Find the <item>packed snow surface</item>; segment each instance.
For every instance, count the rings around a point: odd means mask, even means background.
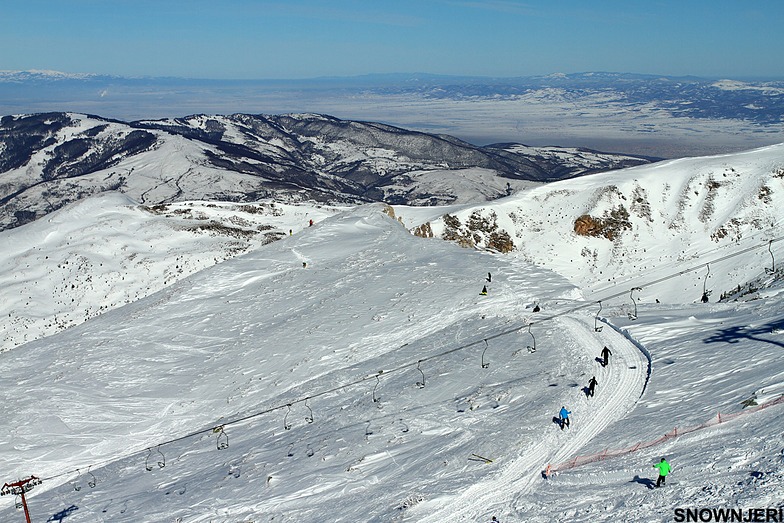
[[[660,271],[635,271],[629,250],[623,281],[590,285],[565,269],[565,258],[579,259],[584,246],[573,238],[533,259],[522,249],[503,256],[409,233],[407,225],[437,218],[434,210],[395,208],[397,221],[382,204],[343,210],[291,205],[256,221],[225,204],[178,205],[153,213],[124,198],[108,196],[77,203],[43,220],[2,233],[2,277],[6,333],[24,317],[31,330],[26,344],[8,343],[0,356],[4,432],[0,436],[0,469],[6,482],[35,475],[44,480],[26,495],[33,521],[189,522],[338,521],[464,522],[633,521],[671,521],[681,508],[779,508],[784,494],[784,438],[779,420],[784,383],[782,287],[759,234],[740,235],[720,253],[745,276],[742,283],[720,263],[711,271],[711,288],[719,291],[754,279],[758,287],[743,300],[701,303],[691,268],[716,253],[699,244],[684,257],[670,259]],[[235,218],[237,228],[279,232],[272,243],[255,236],[232,246],[224,236],[194,236],[199,213]],[[634,451],[570,469],[572,460],[660,439],[672,430],[705,424],[720,412],[730,420]],[[665,488],[656,490],[653,465],[665,456],[674,468]],[[36,309],[47,315],[80,317],[62,330],[34,320]],[[0,521],[22,521],[11,495],[0,501]],[[660,237],[634,236],[634,248],[663,249]],[[562,405],[572,411],[570,427],[562,430],[555,421]],[[516,198],[520,214],[528,192],[499,201],[498,214]],[[613,352],[608,366],[601,366],[598,356],[605,345]],[[675,185],[683,168],[669,169],[658,167]],[[568,236],[569,214],[551,234]],[[540,198],[526,210],[528,220],[543,208]],[[63,272],[65,262],[85,264],[82,271]],[[592,376],[598,381],[594,398],[584,390]],[[562,206],[575,202],[575,193],[563,192]],[[629,299],[630,281],[645,290]],[[687,229],[691,220],[686,209],[678,223]],[[759,161],[775,169],[769,150]],[[778,231],[776,217],[765,233]]]

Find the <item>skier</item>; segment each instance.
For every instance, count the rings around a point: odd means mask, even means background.
[[[659,476],[656,483],[655,488],[666,485],[665,484],[666,477],[671,470],[670,464],[662,456],[660,463],[653,465],[653,468],[658,468],[659,472]]]
[[[309,222],[309,226],[313,226],[314,223],[312,219],[310,219]]]
[[[597,384],[597,382],[595,377],[596,376],[592,377],[588,384],[588,391],[587,395],[591,397],[593,397],[595,392],[595,387]]]
[[[602,366],[604,367],[608,365],[609,365],[609,358],[612,354],[608,347],[606,346],[605,345],[601,353],[602,361]]]
[[[491,282],[492,278],[491,274],[489,271],[486,279],[486,280],[489,284]]]
[[[563,405],[559,413],[559,417],[561,421],[561,429],[562,431],[564,427],[569,427],[570,425],[569,415],[572,413],[566,409]]]
[[[480,295],[487,295],[488,293],[486,285],[485,285],[480,293]]]

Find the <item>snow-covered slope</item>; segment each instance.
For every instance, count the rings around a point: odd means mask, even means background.
[[[3,255],[0,259],[0,283],[4,298],[0,304],[0,352],[76,325],[110,310],[154,293],[191,274],[247,251],[276,240],[336,213],[341,209],[315,205],[293,205],[270,202],[239,204],[227,202],[188,202],[143,206],[118,193],[105,194],[82,200],[23,227],[6,231],[2,236]]]
[[[548,234],[562,237],[561,249],[543,250],[534,265],[517,251],[503,256],[409,234],[409,220],[434,222],[437,209],[395,207],[396,221],[381,204],[345,210],[292,207],[255,222],[228,204],[193,203],[153,214],[117,197],[89,200],[56,214],[75,224],[64,241],[107,246],[87,255],[89,271],[124,274],[137,288],[145,281],[155,293],[90,318],[82,324],[0,353],[0,388],[6,429],[0,437],[0,471],[8,482],[35,474],[44,481],[27,494],[33,519],[70,522],[455,521],[545,522],[550,521],[672,521],[677,507],[778,508],[784,491],[784,438],[777,420],[784,405],[774,405],[784,392],[783,290],[777,275],[765,275],[771,261],[753,221],[739,213],[736,241],[718,252],[714,243],[696,244],[704,225],[687,205],[682,221],[664,221],[671,207],[648,191],[653,219],[678,224],[677,233],[696,240],[687,257],[672,257],[653,272],[640,248],[625,250],[625,280],[584,286],[562,257],[578,258],[583,246],[569,218],[553,220]],[[163,241],[174,222],[189,227],[200,212],[228,224],[228,214],[284,232],[279,241],[247,240],[245,253],[212,265],[227,238],[212,238],[205,248],[214,258],[202,269],[167,284],[114,253],[136,249],[158,270],[169,270],[172,254],[199,261],[203,245],[184,232]],[[598,176],[579,193],[560,187],[529,205],[527,192],[516,197],[519,220],[529,220],[591,200],[599,185],[643,184],[640,169]],[[666,290],[692,284],[696,274],[683,272],[715,255],[727,259],[710,267],[713,290],[759,279],[757,300],[701,303],[693,294]],[[71,246],[34,240],[57,231],[40,221],[0,233],[4,245],[21,244],[12,258],[44,266],[49,248],[61,259]],[[672,187],[690,187],[688,180],[718,160],[703,159],[662,169]],[[667,276],[659,289],[635,302],[637,320],[628,318],[628,282]],[[775,147],[725,159],[736,170],[777,164]],[[654,464],[664,455],[675,467],[665,490],[651,489]],[[636,447],[643,449],[575,468],[563,467],[577,457]],[[647,446],[665,434],[711,421],[720,412],[730,421]],[[638,235],[642,249],[674,252],[671,237]],[[8,495],[0,500],[0,520],[13,522],[22,518]],[[100,310],[104,294],[74,294],[83,310]],[[733,187],[740,201],[758,195],[759,185],[737,181]],[[563,404],[572,411],[572,426],[562,431],[552,420]],[[61,281],[63,273],[39,269],[30,279]],[[596,359],[604,345],[613,351],[609,367],[602,367]],[[4,281],[11,282],[19,264],[1,264]],[[598,382],[595,398],[587,398],[583,389],[593,375]],[[43,291],[30,297],[45,310],[52,305]],[[773,406],[755,413],[744,408],[754,403]],[[595,299],[607,298],[598,320]],[[312,228],[305,223],[314,212],[321,212]],[[548,466],[560,472],[543,479]],[[460,216],[460,207],[440,210]],[[186,209],[193,217],[174,221]]]
[[[784,219],[784,148],[783,144],[741,153],[711,157],[673,160],[543,185],[492,203],[465,207],[432,221],[429,226],[435,235],[482,247],[497,247],[503,244],[498,235],[512,242],[507,246],[514,254],[566,276],[586,293],[586,297],[599,299],[610,288],[646,287],[638,296],[643,302],[664,301],[699,301],[705,287],[713,301],[760,276],[759,265],[775,268],[775,254],[784,254],[779,240],[771,244],[773,259],[766,243],[781,238]],[[741,246],[756,246],[765,246],[754,251],[754,264],[739,264],[737,259],[720,260]],[[648,283],[684,269],[695,269],[682,278],[668,279],[651,288]],[[405,223],[412,228],[423,223],[401,211]]]
[[[48,113],[0,118],[0,229],[21,225],[87,196],[108,191],[119,191],[142,203],[155,204],[194,200],[251,201],[272,197],[281,202],[314,201],[341,205],[383,201],[388,203],[418,205],[473,203],[497,198],[538,181],[565,178],[599,170],[646,163],[646,159],[565,149],[555,157],[550,150],[540,157],[532,147],[516,151],[477,147],[448,136],[416,132],[371,122],[355,122],[314,114],[268,116],[258,115],[204,116],[125,123],[80,114]]]

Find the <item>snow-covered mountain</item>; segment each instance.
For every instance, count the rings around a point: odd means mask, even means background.
[[[28,342],[0,353],[0,386],[6,431],[0,437],[0,469],[6,482],[35,475],[44,481],[27,494],[33,519],[69,522],[464,521],[536,522],[672,521],[678,510],[779,510],[784,489],[784,437],[780,428],[784,373],[779,221],[782,147],[776,146],[741,154],[673,161],[535,186],[491,203],[430,207],[367,205],[342,209],[311,204],[197,202],[147,206],[117,194],[86,198],[29,224],[0,232],[3,299],[14,307],[0,312],[0,326],[7,330],[21,315],[54,314],[79,318],[57,333],[32,320]],[[665,455],[675,468],[664,489],[654,489],[654,465]],[[0,520],[12,522],[23,518],[9,495],[0,499]],[[572,411],[572,427],[560,431],[553,418],[563,404]],[[494,232],[494,246],[507,245],[503,231],[514,246],[505,255],[485,249]],[[739,285],[744,291],[718,303],[719,292]],[[596,361],[604,345],[613,351],[609,367]],[[456,242],[415,236],[444,236],[451,222]],[[591,399],[583,389],[593,375],[599,383]],[[700,301],[704,282],[712,292],[708,304]]]
[[[680,301],[686,296],[700,300],[705,282],[713,301],[752,281],[759,271],[759,263],[775,268],[775,260],[766,248],[759,251],[754,265],[739,265],[736,259],[720,260],[746,241],[764,243],[781,237],[784,220],[784,148],[783,144],[740,153],[710,157],[673,160],[539,186],[493,203],[468,206],[423,223],[418,223],[429,216],[402,216],[410,228],[471,246],[517,253],[533,263],[544,266],[566,276],[590,297],[602,294],[606,288],[624,285],[630,289],[646,281],[686,267],[699,268],[692,276],[659,284],[655,292],[646,292],[638,297],[643,300]],[[727,274],[728,281],[717,280],[716,274]]]
[[[648,162],[642,158],[572,149],[542,150],[513,145],[477,147],[448,136],[432,135],[369,122],[354,122],[313,114],[270,116],[256,115],[204,116],[126,123],[77,114],[51,113],[0,118],[0,227],[7,228],[31,221],[82,197],[107,191],[120,191],[148,205],[192,200],[251,201],[273,197],[280,201],[316,201],[329,204],[355,204],[379,201],[395,204],[422,205],[468,203],[495,199],[536,181],[541,182]]]

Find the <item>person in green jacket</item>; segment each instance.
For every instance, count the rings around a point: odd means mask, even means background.
[[[660,487],[660,485],[665,485],[666,477],[671,470],[671,465],[664,459],[666,458],[661,458],[660,463],[653,465],[653,468],[658,468],[659,472],[659,476],[656,483],[655,487]]]

